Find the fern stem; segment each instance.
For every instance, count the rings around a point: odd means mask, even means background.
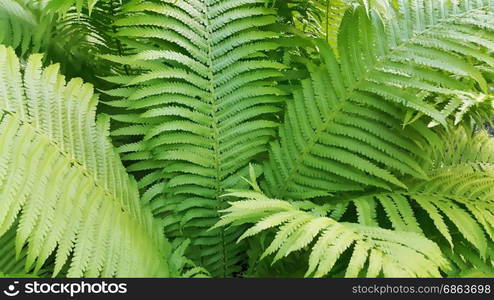
[[[329,42],[329,14],[330,4],[330,0],[326,0],[326,5],[325,22],[326,27],[325,30],[325,34],[326,42]]]
[[[208,33],[208,54],[209,84],[209,91],[211,95],[211,104],[212,108],[211,110],[213,137],[214,164],[215,170],[215,199],[218,204],[218,219],[220,215],[219,211],[225,207],[221,205],[223,202],[220,196],[223,194],[221,186],[220,161],[220,152],[218,122],[218,110],[216,90],[213,84],[215,81],[214,77],[213,64],[212,42],[211,38],[213,34],[211,28],[209,10],[209,1],[207,1],[205,5],[205,13],[207,17],[206,29]],[[227,277],[226,258],[225,228],[220,228],[221,249],[222,261],[222,276]]]
[[[124,52],[122,44],[120,40],[116,38],[114,38],[115,42],[116,42],[117,50],[119,56],[123,56],[124,54]],[[114,15],[115,13],[115,8],[113,4],[113,0],[109,0],[110,4],[111,15]],[[126,75],[129,75],[130,73],[130,69],[129,65],[124,65],[124,70]],[[118,33],[117,32],[117,27],[114,25],[111,26],[111,27],[114,34]]]

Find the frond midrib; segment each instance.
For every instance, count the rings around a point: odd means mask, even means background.
[[[209,4],[205,2],[204,6],[206,18],[206,30],[208,34],[207,40],[208,50],[207,55],[209,83],[209,91],[211,99],[211,116],[212,122],[211,127],[213,131],[213,150],[214,154],[215,180],[215,200],[218,204],[224,202],[220,197],[222,193],[221,189],[220,158],[221,157],[220,150],[220,138],[218,114],[218,99],[216,96],[216,88],[214,84],[215,81],[213,67],[213,43],[211,39],[213,34],[210,24],[209,9]],[[225,235],[224,228],[220,229],[221,246],[222,266],[223,276],[227,276],[226,261],[227,263],[226,252]],[[221,215],[218,211],[218,217]]]

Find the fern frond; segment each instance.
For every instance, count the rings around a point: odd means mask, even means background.
[[[485,132],[480,132],[472,136],[459,129],[455,134],[445,140],[442,148],[437,148],[433,157],[434,164],[430,167],[431,180],[426,183],[419,183],[414,186],[411,197],[420,204],[424,202],[424,198],[433,203],[456,225],[464,237],[479,249],[481,256],[485,256],[487,247],[486,241],[486,233],[489,240],[494,241],[494,203],[492,199],[494,192],[493,185],[494,181],[494,157],[491,153],[494,149],[494,140]],[[459,205],[459,210],[453,203],[454,201]],[[446,205],[441,205],[440,202],[446,202]],[[438,201],[438,206],[434,200]]]
[[[480,260],[485,260],[488,256],[488,245],[494,241],[494,204],[492,200],[494,181],[493,154],[494,140],[483,131],[472,136],[466,134],[464,130],[458,130],[450,134],[444,134],[441,146],[435,147],[431,156],[433,163],[427,166],[429,180],[409,182],[409,191],[397,191],[389,193],[382,193],[363,197],[353,200],[359,213],[360,223],[366,224],[366,220],[371,219],[376,224],[375,218],[365,218],[365,216],[375,216],[378,209],[377,203],[382,207],[393,229],[414,232],[428,236],[434,233],[421,231],[434,227],[454,253],[459,249],[459,239],[463,239],[472,246],[460,247],[465,250],[473,246]],[[427,217],[419,217],[420,210],[426,212]]]
[[[15,249],[18,257],[25,253],[25,270],[30,271],[33,267],[35,272],[42,268],[52,253],[55,257],[53,272],[55,277],[66,265],[68,277],[155,276],[167,276],[168,269],[165,259],[169,246],[163,237],[160,225],[154,221],[149,207],[141,206],[136,182],[128,176],[118,156],[108,139],[108,118],[103,116],[95,123],[95,115],[97,100],[91,85],[85,84],[79,79],[74,79],[66,83],[64,77],[59,74],[57,64],[42,69],[41,55],[34,55],[29,58],[23,72],[20,71],[20,63],[12,48],[0,47],[0,236],[6,234],[12,226],[16,226]]]
[[[309,63],[310,78],[302,80],[300,87],[295,87],[293,101],[288,102],[284,122],[279,131],[280,142],[272,142],[269,162],[265,166],[266,180],[271,194],[294,199],[307,199],[320,196],[327,196],[338,192],[363,190],[367,186],[390,190],[394,187],[406,188],[399,178],[405,174],[420,178],[427,178],[419,163],[423,159],[427,159],[423,154],[422,148],[436,140],[433,133],[425,132],[425,125],[419,121],[403,129],[401,122],[404,116],[403,110],[397,105],[384,101],[379,96],[357,91],[347,95],[345,99],[338,99],[336,92],[327,84],[332,80],[338,80],[338,74],[332,66],[320,68]]]
[[[483,119],[479,115],[485,116],[492,113],[491,103],[493,98],[482,72],[482,66],[491,66],[494,62],[489,49],[493,40],[489,33],[494,29],[492,21],[494,13],[491,0],[475,1],[457,1],[399,0],[392,16],[386,19],[382,28],[377,30],[379,38],[376,40],[385,44],[381,51],[377,51],[379,59],[382,63],[376,73],[373,82],[381,84],[391,79],[386,85],[423,93],[427,97],[431,97],[430,102],[443,108],[441,112],[444,116],[455,115],[457,123],[462,119],[472,118],[475,122]],[[472,113],[464,114],[473,106],[481,106],[484,101],[489,104],[483,108],[487,114],[477,113],[474,108]],[[359,68],[357,63],[351,67],[355,73]],[[427,69],[427,74],[423,73]]]
[[[489,34],[494,14],[492,1],[464,1],[447,5],[444,1],[402,0],[391,18],[383,19],[370,10],[370,17],[362,6],[347,10],[338,35],[339,60],[324,41],[316,41],[323,63],[303,62],[311,76],[293,87],[293,100],[287,104],[284,124],[279,131],[280,141],[272,144],[269,164],[265,168],[268,192],[281,198],[304,199],[347,191],[356,191],[368,188],[386,189],[407,188],[402,179],[406,175],[424,179],[428,177],[420,165],[428,159],[422,150],[439,141],[424,125],[432,121],[446,126],[452,114],[458,123],[462,121],[481,120],[492,113],[492,95],[478,65],[490,65],[493,59],[488,55],[492,35]],[[476,20],[482,20],[483,37],[472,39],[461,33],[479,31],[482,26]],[[455,35],[455,49],[443,45]],[[443,99],[457,99],[454,105]]]
[[[385,230],[380,228],[351,223],[339,222],[327,217],[319,217],[297,208],[287,201],[270,199],[258,192],[233,192],[229,196],[247,199],[229,203],[230,207],[224,210],[224,214],[216,226],[237,225],[248,223],[256,223],[239,238],[245,238],[269,229],[276,229],[276,235],[265,251],[263,257],[274,254],[273,262],[286,257],[291,253],[309,248],[310,254],[306,276],[322,277],[330,274],[333,268],[344,252],[351,253],[350,263],[346,267],[345,277],[358,277],[364,275],[368,277],[375,277],[381,274],[387,277],[440,277],[440,269],[447,269],[448,264],[437,245],[429,240],[415,233]]]
[[[126,83],[124,88],[107,92],[112,96],[120,98],[108,104],[128,109],[126,114],[113,117],[118,121],[113,135],[128,137],[126,144],[118,147],[124,160],[130,161],[129,170],[137,171],[143,177],[140,185],[145,196],[154,208],[157,215],[166,219],[167,235],[191,238],[190,256],[216,276],[228,276],[238,269],[238,264],[244,254],[242,248],[230,242],[238,239],[238,231],[226,231],[222,228],[207,232],[208,228],[216,222],[218,217],[217,209],[225,207],[226,201],[220,197],[226,189],[240,185],[247,186],[240,177],[246,175],[248,162],[267,152],[267,144],[275,135],[276,117],[283,92],[277,88],[275,79],[282,76],[283,65],[265,58],[266,53],[280,46],[274,40],[278,34],[263,28],[276,22],[275,10],[264,7],[263,1],[253,0],[237,1],[193,0],[179,1],[168,0],[131,3],[124,6],[125,16],[114,23],[119,27],[117,34],[123,42],[138,40],[130,51],[135,54],[128,56],[105,56],[110,60],[135,67],[135,75],[107,79]]]

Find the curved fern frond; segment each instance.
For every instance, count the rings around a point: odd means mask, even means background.
[[[167,236],[186,236],[192,239],[191,254],[195,253],[198,262],[216,276],[227,276],[238,269],[237,263],[244,254],[240,247],[230,242],[238,237],[238,232],[221,229],[207,232],[208,228],[216,222],[218,217],[217,208],[224,208],[226,202],[220,198],[224,191],[243,182],[240,175],[246,175],[248,162],[267,152],[267,143],[275,136],[276,114],[281,110],[279,106],[281,91],[277,88],[275,78],[282,76],[282,64],[266,59],[266,53],[279,47],[275,40],[277,34],[264,28],[276,21],[275,11],[264,6],[261,0],[229,1],[207,0],[188,0],[182,1],[166,0],[127,4],[124,8],[125,16],[114,24],[119,27],[117,34],[123,42],[133,46],[134,55],[124,57],[106,56],[108,59],[133,66],[137,74],[108,78],[108,80],[125,84],[122,88],[108,92],[110,96],[124,97],[107,104],[128,109],[126,114],[112,116],[118,122],[112,136],[125,136],[127,142],[119,148],[124,160],[133,161],[127,169],[143,176],[140,182],[144,198],[152,203],[156,214],[166,218]]]
[[[118,156],[108,139],[108,119],[103,116],[95,123],[95,113],[97,101],[91,85],[85,84],[79,79],[74,79],[67,83],[58,72],[58,65],[53,65],[42,69],[41,55],[33,55],[28,60],[24,72],[20,72],[20,63],[12,48],[0,47],[0,237],[16,225],[15,249],[18,257],[25,253],[25,270],[35,272],[42,268],[47,260],[54,256],[53,276],[57,275],[65,266],[69,277],[125,276],[129,277],[166,276],[168,272],[166,261],[169,246],[163,236],[161,225],[154,221],[149,207],[141,206],[136,182],[128,176]]]
[[[494,192],[494,140],[485,132],[476,133],[473,137],[460,130],[444,141],[443,147],[436,149],[433,159],[434,164],[430,167],[431,181],[415,184],[410,196],[420,204],[424,202],[423,198],[427,198],[431,202],[436,203],[433,199],[445,202],[456,202],[470,214],[470,220],[475,220],[478,225],[465,228],[474,222],[459,219],[453,220],[457,215],[445,212],[439,205],[439,209],[450,218],[467,240],[471,242],[479,249],[481,256],[485,256],[486,247],[485,240],[485,235],[494,242],[494,202],[493,198]],[[481,232],[479,225],[483,227],[485,234]],[[450,205],[447,209],[455,209]],[[477,230],[468,230],[473,228]]]
[[[232,192],[229,196],[247,199],[230,203],[231,207],[223,210],[225,214],[215,226],[236,225],[247,223],[256,223],[239,238],[243,239],[270,229],[276,230],[276,235],[271,243],[264,252],[263,257],[274,254],[274,261],[281,259],[296,251],[300,251],[308,248],[310,252],[306,276],[322,277],[329,275],[344,252],[351,254],[350,262],[346,267],[345,277],[376,277],[382,275],[386,277],[441,277],[440,270],[448,268],[448,264],[437,245],[429,240],[415,233],[385,230],[380,228],[351,223],[339,222],[327,217],[320,217],[299,209],[287,201],[271,199],[258,192]]]
[[[439,242],[442,240],[454,252],[458,252],[467,258],[476,257],[480,261],[490,259],[489,245],[494,241],[494,204],[493,200],[494,190],[494,140],[488,136],[486,132],[481,132],[472,137],[468,135],[462,130],[458,130],[454,134],[445,136],[441,147],[436,147],[432,155],[433,163],[427,168],[430,179],[425,181],[413,181],[409,183],[410,190],[401,192],[383,193],[364,197],[354,200],[360,223],[377,225],[378,221],[375,217],[378,209],[382,208],[393,229],[414,232],[428,236],[436,234],[429,232],[423,232],[428,228],[435,228],[442,239],[430,238]],[[468,242],[470,246],[460,246],[463,240]],[[468,250],[473,254],[461,253]],[[422,216],[421,212],[427,213]],[[468,249],[473,248],[476,252]]]
[[[337,79],[332,67],[319,67],[308,63],[310,78],[302,80],[299,87],[293,87],[293,101],[287,102],[285,120],[279,131],[280,141],[272,143],[269,162],[264,166],[268,191],[272,194],[294,199],[307,199],[320,196],[328,196],[334,193],[361,190],[368,187],[390,190],[397,187],[407,188],[399,178],[405,174],[420,178],[427,178],[419,163],[428,158],[422,153],[425,146],[436,141],[437,137],[428,131],[425,125],[419,120],[403,129],[404,110],[398,105],[385,101],[381,97],[365,92],[356,91],[347,95],[345,99],[338,99],[337,94],[327,83]]]
[[[288,103],[284,123],[279,132],[280,142],[274,143],[271,149],[271,158],[265,169],[270,193],[282,198],[303,199],[346,191],[361,190],[368,187],[382,189],[406,188],[402,179],[404,174],[419,178],[427,177],[419,164],[428,157],[422,151],[439,140],[425,126],[430,120],[445,125],[451,115],[455,116],[457,123],[461,120],[481,120],[492,113],[492,96],[479,66],[492,64],[489,47],[493,37],[491,33],[494,18],[493,1],[463,1],[449,5],[440,1],[402,0],[395,17],[383,20],[371,11],[369,16],[363,7],[348,9],[340,27],[338,47],[340,59],[336,59],[334,53],[324,41],[316,41],[323,62],[320,66],[310,62],[303,62],[311,75],[293,87],[293,100]],[[479,38],[471,39],[463,32],[475,32]]]

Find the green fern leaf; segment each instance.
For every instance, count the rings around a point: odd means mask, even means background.
[[[443,135],[443,141],[430,150],[433,162],[424,168],[428,170],[429,180],[409,182],[409,191],[397,191],[389,193],[379,193],[350,200],[356,204],[360,224],[368,225],[370,216],[377,213],[375,203],[379,203],[383,208],[389,221],[395,230],[409,231],[428,236],[434,234],[422,232],[432,224],[447,242],[449,247],[456,251],[457,244],[463,239],[475,248],[478,256],[484,261],[488,256],[488,245],[494,240],[492,223],[494,219],[493,204],[491,199],[494,192],[492,188],[494,171],[492,167],[493,158],[492,153],[494,142],[485,132],[480,132],[472,136],[465,134],[464,130],[458,130]],[[428,218],[417,218],[420,210],[426,211]],[[373,209],[369,211],[367,207],[372,205]],[[429,217],[433,224],[428,222]]]
[[[124,57],[105,56],[110,60],[130,65],[138,69],[135,75],[110,80],[122,82],[126,79],[126,87],[108,92],[110,96],[120,97],[109,104],[127,109],[128,116],[114,116],[121,126],[111,133],[116,136],[132,136],[132,142],[118,147],[124,159],[132,162],[127,170],[146,172],[140,184],[146,199],[154,208],[155,214],[165,219],[167,236],[176,237],[187,237],[191,239],[191,256],[200,265],[206,267],[214,276],[228,276],[238,269],[237,263],[243,254],[241,248],[229,244],[240,236],[239,230],[226,231],[223,227],[209,232],[207,228],[218,221],[217,210],[225,207],[227,200],[221,197],[228,188],[248,186],[240,177],[246,177],[251,160],[265,153],[278,125],[275,116],[279,113],[283,92],[276,87],[275,79],[282,76],[283,65],[265,58],[264,54],[279,47],[279,43],[274,41],[278,34],[263,27],[276,22],[275,11],[264,6],[264,1],[256,0],[237,1],[193,0],[179,1],[167,0],[130,3],[124,6],[125,16],[114,22],[118,29],[117,36],[123,40],[138,39],[139,43],[130,52],[136,54]]]
[[[244,238],[272,228],[277,231],[275,237],[264,253],[263,257],[275,253],[274,262],[285,257],[294,252],[309,248],[310,254],[306,276],[322,277],[329,274],[345,250],[351,251],[352,257],[346,271],[346,277],[358,277],[366,268],[368,276],[375,277],[382,273],[385,277],[392,277],[403,276],[407,277],[440,276],[439,270],[448,268],[448,264],[437,245],[429,240],[415,233],[400,231],[392,231],[370,226],[365,226],[358,224],[338,222],[328,217],[319,217],[305,211],[300,210],[286,201],[270,199],[258,192],[234,192],[228,195],[248,200],[230,202],[231,206],[223,211],[222,220],[215,226],[233,225],[237,226],[247,223],[256,223],[241,237]]]
[[[25,257],[25,270],[37,272],[43,267],[50,256],[55,255],[53,270],[54,277],[67,267],[67,277],[95,276],[167,276],[168,270],[165,258],[169,250],[158,223],[154,221],[149,208],[140,204],[136,181],[128,176],[108,138],[108,118],[103,116],[95,123],[96,97],[91,86],[76,78],[66,83],[64,77],[58,74],[58,65],[52,65],[43,69],[40,55],[32,55],[27,62],[24,72],[20,72],[20,63],[12,48],[0,47],[0,180],[0,236],[8,233],[11,228],[16,227],[15,246],[17,258]]]
[[[397,0],[397,7],[389,11],[390,16],[384,19],[362,7],[348,9],[339,29],[338,40],[339,60],[324,40],[315,42],[324,64],[303,61],[310,75],[293,86],[293,101],[288,102],[283,126],[279,130],[280,141],[272,143],[270,162],[265,165],[266,189],[271,194],[282,198],[305,199],[373,188],[388,190],[407,187],[401,179],[405,176],[425,179],[427,175],[420,165],[422,160],[428,161],[422,150],[439,141],[424,125],[445,124],[454,116],[455,122],[477,120],[492,112],[492,96],[479,66],[492,64],[488,44],[493,35],[483,34],[481,40],[464,37],[461,32],[477,30],[482,22],[486,32],[490,32],[493,18],[492,1],[464,1],[448,4],[443,1],[421,0]],[[444,46],[456,32],[455,42],[460,52]],[[454,106],[446,106],[445,99],[458,99]],[[401,206],[402,212],[409,215],[410,209]],[[410,111],[414,111],[413,123],[409,117]],[[412,224],[414,230],[418,231],[416,224]],[[448,39],[443,35],[448,31]]]

